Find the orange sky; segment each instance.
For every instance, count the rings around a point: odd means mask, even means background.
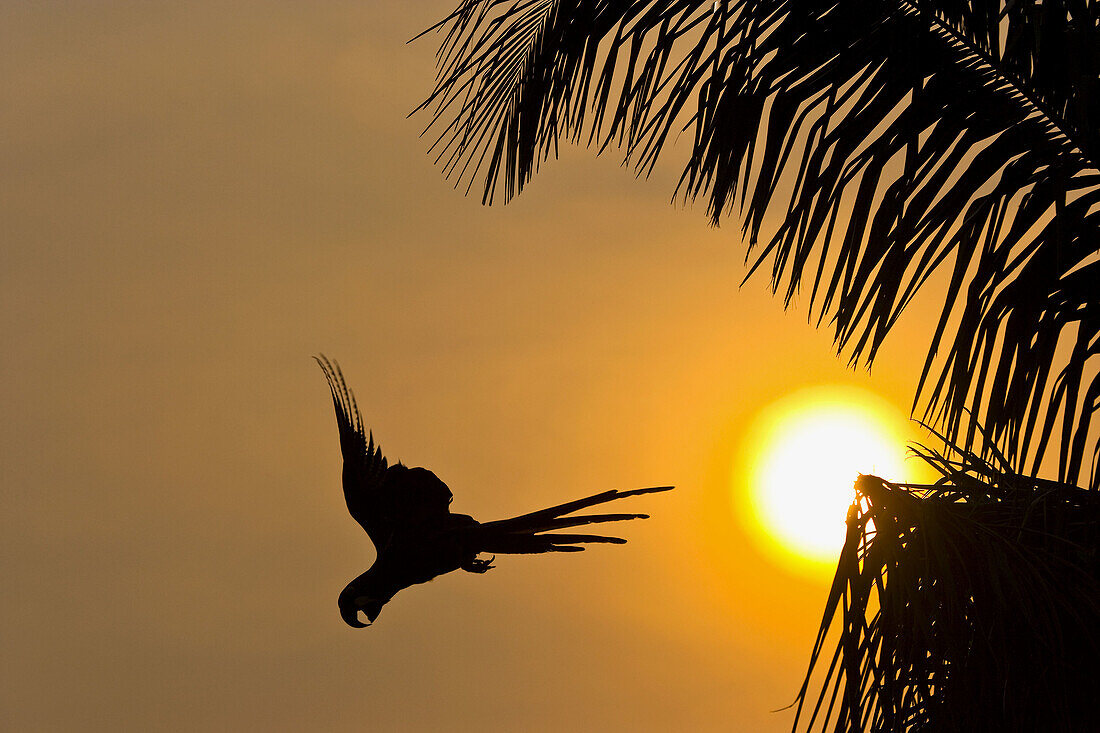
[[[790,716],[768,712],[791,701],[799,685],[828,582],[793,576],[754,548],[731,512],[731,467],[752,416],[790,391],[819,384],[861,385],[906,411],[923,357],[921,319],[904,319],[872,373],[848,371],[800,310],[785,313],[759,279],[738,290],[744,271],[738,226],[710,229],[702,209],[668,205],[678,170],[672,162],[641,183],[609,157],[570,149],[509,206],[486,208],[454,191],[426,155],[420,120],[404,117],[431,89],[434,45],[404,41],[449,10],[451,0],[425,2],[4,4],[0,9],[0,281],[2,453],[6,504],[0,520],[4,565],[0,709],[12,730],[602,730],[786,730]],[[503,558],[486,577],[455,574],[399,594],[373,629],[353,632],[337,616],[336,594],[374,555],[342,504],[336,429],[324,379],[310,356],[319,350],[339,360],[375,435],[391,458],[433,469],[455,492],[454,510],[497,519],[608,488],[675,483],[677,492],[633,501],[654,519],[625,528],[630,544],[570,556]]]

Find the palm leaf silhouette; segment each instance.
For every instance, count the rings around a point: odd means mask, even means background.
[[[646,175],[678,136],[686,141],[687,159],[677,192],[685,200],[705,199],[714,223],[736,212],[747,241],[752,273],[764,267],[788,306],[799,289],[808,289],[810,313],[831,321],[837,350],[869,365],[905,307],[936,272],[947,288],[913,405],[949,438],[969,446],[975,439],[968,409],[987,427],[991,440],[1020,469],[1034,475],[1047,456],[1062,480],[1100,484],[1092,417],[1100,407],[1100,306],[1095,298],[1100,277],[1100,5],[1089,0],[466,0],[431,31],[441,35],[437,84],[428,101],[436,158],[458,185],[484,181],[484,202],[517,194],[562,141],[620,149],[639,175]]]
[[[1097,730],[1100,716],[1094,701],[1095,660],[1100,651],[1096,621],[1100,616],[1100,494],[1075,487],[1016,474],[1000,457],[989,463],[975,453],[953,446],[944,454],[919,447],[916,452],[942,476],[934,485],[897,485],[871,475],[857,480],[859,499],[849,512],[847,537],[801,691],[798,695],[794,728],[846,731],[987,731]],[[833,627],[838,631],[833,654],[826,655]],[[809,692],[816,674],[821,687],[815,698]]]

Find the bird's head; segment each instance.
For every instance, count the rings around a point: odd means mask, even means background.
[[[373,624],[380,613],[383,606],[389,601],[392,596],[384,593],[367,578],[360,576],[345,587],[338,599],[338,603],[341,616],[346,624],[354,628],[364,628]],[[363,623],[359,618],[360,611],[367,616],[368,623]]]

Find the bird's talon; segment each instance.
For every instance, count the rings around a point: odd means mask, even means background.
[[[484,573],[493,567],[492,563],[495,559],[495,555],[487,560],[478,559],[476,558],[469,561],[467,565],[463,566],[463,569],[473,573]]]

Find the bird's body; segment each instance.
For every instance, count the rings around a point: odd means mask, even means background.
[[[428,525],[412,525],[405,531],[396,532],[384,549],[378,548],[375,561],[369,569],[350,584],[348,593],[351,598],[363,597],[385,602],[401,590],[412,585],[424,583],[464,567],[472,568],[478,553],[473,545],[474,535],[469,531],[479,524],[469,515],[450,514],[445,522]]]
[[[400,590],[459,569],[481,574],[492,568],[492,559],[479,559],[480,554],[527,554],[582,551],[587,543],[625,543],[621,538],[599,535],[554,533],[549,530],[648,517],[643,514],[607,514],[564,516],[582,509],[629,496],[667,490],[673,487],[658,487],[623,491],[613,490],[506,520],[482,523],[467,515],[449,511],[453,496],[447,485],[426,468],[389,465],[365,428],[351,391],[347,388],[339,368],[322,357],[318,359],[332,392],[344,460],[343,485],[348,510],[370,536],[377,552],[373,566],[350,583],[338,597],[342,617],[349,626],[364,627],[358,616],[362,610],[372,624],[383,606]]]

